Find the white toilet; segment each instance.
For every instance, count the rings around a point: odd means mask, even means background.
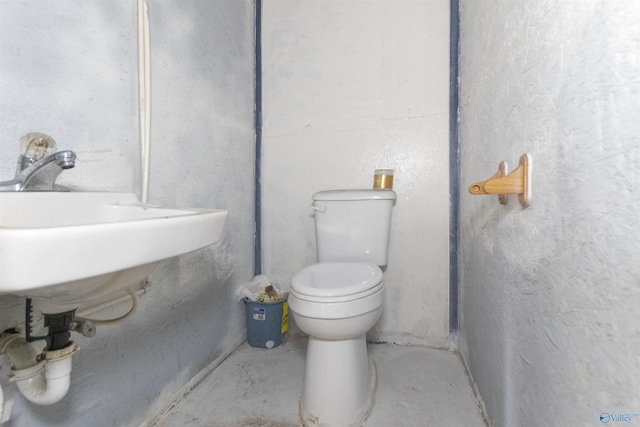
[[[293,277],[288,301],[294,320],[301,330],[309,335],[305,369],[304,384],[300,405],[300,415],[304,426],[360,426],[370,412],[376,385],[375,367],[368,357],[366,345],[366,332],[374,326],[382,312],[385,296],[380,266],[386,266],[392,209],[396,196],[392,190],[332,190],[313,194],[318,262],[303,269]]]

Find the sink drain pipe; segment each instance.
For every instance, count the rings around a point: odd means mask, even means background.
[[[0,333],[0,354],[5,354],[13,365],[11,369],[10,381],[15,382],[22,395],[31,402],[40,405],[49,405],[59,402],[67,393],[70,386],[70,376],[72,368],[71,357],[80,348],[70,340],[68,345],[58,350],[44,351],[41,355],[37,355],[34,347],[26,341],[25,337],[17,333]]]

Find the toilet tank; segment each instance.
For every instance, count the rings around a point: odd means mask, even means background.
[[[313,196],[313,205],[315,213],[315,224],[318,261],[323,262],[337,261],[350,262],[370,262],[380,266],[387,265],[388,248],[390,232],[392,208],[397,195],[391,190],[373,190],[334,190],[317,192]]]

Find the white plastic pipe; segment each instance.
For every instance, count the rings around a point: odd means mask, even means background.
[[[36,350],[30,345],[22,335],[18,334],[2,333],[0,336],[0,354],[6,354],[12,363],[12,369],[17,370],[24,370],[28,368],[32,368],[38,365]]]
[[[72,369],[71,356],[80,348],[72,342],[65,348],[58,350],[44,352],[42,361],[38,361],[36,352],[32,345],[27,342],[24,337],[18,334],[11,334],[1,333],[0,338],[0,354],[6,354],[12,363],[12,375],[11,380],[16,382],[18,388],[25,398],[36,404],[43,405],[49,405],[59,402],[68,392],[70,385],[70,374]]]
[[[55,361],[51,361],[47,362],[44,368],[44,375],[42,371],[36,375],[32,377],[16,381],[18,388],[24,397],[33,403],[40,405],[50,405],[59,402],[67,393],[70,387],[70,375],[72,368],[70,354],[68,357]]]
[[[141,170],[142,178],[141,203],[147,203],[148,199],[149,183],[150,143],[151,105],[150,95],[151,91],[150,84],[151,79],[150,74],[150,50],[149,27],[149,17],[147,0],[138,0],[138,50],[139,100],[140,141],[141,153]]]

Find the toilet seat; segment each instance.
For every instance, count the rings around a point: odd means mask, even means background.
[[[379,291],[382,287],[382,272],[378,266],[370,263],[325,262],[313,264],[303,269],[292,278],[291,293],[300,299],[312,302],[345,302],[366,297]]]
[[[370,289],[354,294],[338,297],[327,296],[323,297],[311,296],[303,294],[296,292],[296,290],[292,288],[290,292],[290,295],[307,302],[320,303],[345,303],[365,298],[380,291],[383,287],[383,283],[379,283],[379,284]]]

